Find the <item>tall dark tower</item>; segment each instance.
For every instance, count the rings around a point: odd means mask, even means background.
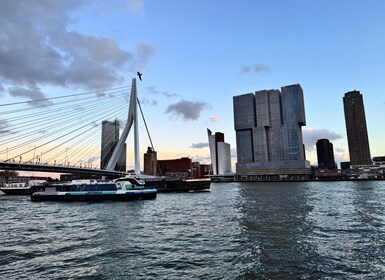
[[[363,98],[359,91],[355,91],[347,92],[343,98],[345,118],[350,158],[351,165],[354,167],[366,165],[371,165],[372,163],[370,155],[369,143],[368,138],[366,122],[365,113],[364,109]]]
[[[331,169],[335,169],[336,167],[335,161],[334,158],[333,144],[327,139],[318,139],[316,143],[317,154],[318,162],[318,167],[320,168]]]

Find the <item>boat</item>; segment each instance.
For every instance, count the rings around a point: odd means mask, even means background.
[[[30,195],[35,192],[43,190],[47,184],[47,180],[33,180],[33,179],[26,182],[11,182],[1,187],[0,186],[0,191],[1,191],[7,195]]]
[[[145,182],[135,177],[122,177],[124,178],[119,178],[111,182],[98,182],[94,179],[88,180],[74,180],[69,183],[56,184],[45,188],[45,191],[36,192],[31,195],[31,200],[34,201],[104,201],[108,200],[113,201],[123,201],[142,200],[155,199],[157,195],[157,190],[145,188]]]
[[[157,189],[158,193],[173,192],[191,192],[206,191],[210,189],[211,180],[210,178],[190,179],[168,178],[166,177],[162,178],[156,177],[149,177],[147,178],[142,178],[145,182],[147,186]]]

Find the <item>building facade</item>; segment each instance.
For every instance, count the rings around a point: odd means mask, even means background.
[[[159,160],[158,159],[159,175],[168,177],[179,178],[188,178],[193,176],[193,167],[191,158],[183,157],[179,159]]]
[[[343,98],[345,118],[346,127],[349,151],[351,166],[354,167],[358,167],[368,165],[372,165],[372,160],[371,160],[368,136],[366,122],[365,112],[364,107],[363,98],[359,91],[354,90],[345,94]]]
[[[257,180],[261,178],[275,180],[287,175],[293,178],[306,178],[311,175],[310,163],[306,161],[302,135],[302,127],[306,124],[303,94],[303,90],[299,84],[282,87],[280,90],[263,90],[233,97],[234,119],[234,128],[236,132],[237,154],[236,174],[237,179],[244,178],[253,180]]]
[[[100,168],[105,169],[111,157],[119,139],[119,121],[104,121],[102,122],[101,145],[101,157]],[[126,171],[126,144],[125,144],[114,170],[119,171]]]
[[[148,149],[146,153],[144,155],[144,174],[149,175],[158,175],[157,158],[157,152],[155,151],[150,147],[148,147]]]
[[[327,139],[318,139],[316,143],[317,156],[318,162],[318,168],[323,169],[337,169],[334,157],[333,144]]]
[[[224,142],[224,134],[220,132],[216,132],[214,135],[209,129],[207,129],[208,133],[209,146],[212,166],[212,175],[222,175],[231,173],[231,155],[230,144]]]

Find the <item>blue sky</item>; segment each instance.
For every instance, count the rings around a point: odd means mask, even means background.
[[[302,129],[308,158],[312,164],[316,163],[315,143],[317,139],[328,138],[334,144],[336,161],[349,160],[342,100],[344,93],[357,89],[363,94],[372,156],[385,155],[385,85],[383,76],[385,72],[385,1],[303,1],[263,0],[241,1],[162,0],[100,1],[10,1],[3,1],[0,13],[0,100],[4,103],[41,97],[53,97],[69,91],[73,93],[130,84],[137,70],[143,73],[143,82],[138,82],[138,93],[159,159],[177,158],[186,156],[209,164],[207,129],[224,132],[226,141],[235,149],[232,101],[233,96],[265,89],[278,89],[282,86],[299,83],[304,91],[307,125]],[[143,153],[149,145],[144,131],[141,136]],[[53,69],[48,74],[43,69]],[[130,135],[128,143],[133,142]]]

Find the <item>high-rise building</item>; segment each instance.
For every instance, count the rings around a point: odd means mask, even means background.
[[[101,169],[105,169],[112,155],[117,143],[119,139],[119,121],[102,121],[101,156],[101,161],[100,165]],[[119,171],[126,171],[126,143],[118,160],[114,170]]]
[[[363,100],[363,98],[359,91],[353,90],[355,91],[347,92],[343,98],[345,118],[346,127],[349,151],[351,166],[356,167],[367,165],[372,165],[372,161],[370,155],[369,143],[368,138],[365,114]]]
[[[157,156],[157,152],[155,151],[150,147],[148,147],[148,149],[146,153],[144,155],[144,174],[149,175],[158,175],[157,169],[158,170]]]
[[[230,144],[224,142],[224,134],[220,132],[217,132],[213,135],[211,131],[207,129],[208,133],[209,145],[211,158],[213,175],[222,175],[226,174],[231,173],[231,157]]]
[[[302,175],[306,178],[311,173],[310,168],[310,163],[305,159],[305,155],[302,134],[302,126],[306,125],[303,95],[303,90],[299,84],[281,87],[281,91],[277,90],[263,90],[233,97],[234,115],[234,127],[236,131],[237,157],[236,172],[237,176],[251,176],[251,179],[259,179],[259,175],[267,175],[274,180],[280,175]]]
[[[327,139],[318,139],[316,143],[317,154],[318,164],[318,168],[327,169],[336,169],[336,164],[334,158],[333,144]]]

